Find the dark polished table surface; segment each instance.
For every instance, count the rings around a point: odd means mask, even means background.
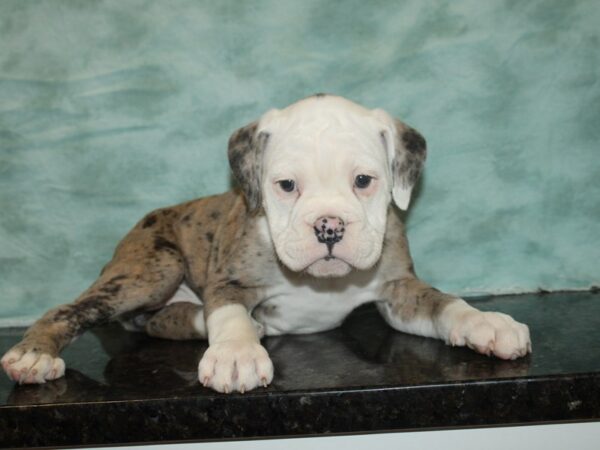
[[[263,342],[274,362],[276,374],[273,385],[243,394],[220,395],[198,384],[196,366],[207,345],[202,341],[175,342],[151,338],[139,333],[128,333],[116,325],[87,332],[62,354],[68,367],[64,378],[38,386],[17,386],[4,377],[0,380],[0,447],[121,444],[151,442],[176,442],[239,438],[276,437],[434,429],[600,420],[600,294],[591,292],[489,297],[470,300],[479,309],[503,311],[530,325],[534,354],[512,362],[485,357],[463,348],[451,348],[436,340],[421,338],[393,331],[383,321],[372,304],[355,310],[340,328],[325,333],[267,338]],[[0,350],[1,354],[21,337],[23,329],[0,329]]]

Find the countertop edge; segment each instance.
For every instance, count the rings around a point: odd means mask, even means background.
[[[321,391],[259,392],[242,395],[223,395],[180,397],[127,401],[102,401],[90,403],[65,403],[42,405],[0,407],[0,429],[7,430],[0,447],[41,447],[48,446],[133,444],[167,442],[184,442],[308,436],[466,428],[600,420],[600,373],[577,374],[459,382],[426,385],[370,387]],[[31,427],[31,423],[43,423],[44,427]]]

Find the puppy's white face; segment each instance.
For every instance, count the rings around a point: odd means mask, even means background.
[[[340,97],[318,95],[300,101],[283,110],[271,110],[260,119],[234,132],[229,141],[228,155],[231,168],[245,196],[249,213],[255,213],[264,207],[276,252],[283,264],[293,271],[305,271],[317,277],[344,276],[354,269],[364,270],[372,267],[380,257],[386,225],[387,210],[391,199],[402,209],[407,209],[412,189],[420,174],[426,155],[425,139],[415,130],[381,110],[369,110]]]
[[[376,114],[342,98],[328,96],[323,98],[313,97],[299,102],[281,111],[271,111],[262,117],[258,130],[269,133],[269,141],[264,151],[261,177],[263,205],[267,215],[271,236],[278,255],[283,264],[293,271],[306,271],[315,277],[344,276],[353,269],[369,269],[379,260],[386,225],[387,209],[391,199],[392,182],[388,151],[381,133],[385,125]]]

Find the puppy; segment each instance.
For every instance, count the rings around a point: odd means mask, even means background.
[[[21,383],[41,383],[64,376],[65,365],[58,353],[85,330],[118,319],[129,329],[142,330],[153,336],[172,339],[208,339],[209,345],[198,366],[199,382],[220,392],[245,392],[273,381],[273,364],[260,341],[261,337],[290,333],[313,333],[337,327],[356,306],[373,301],[388,324],[399,331],[441,339],[454,346],[467,346],[480,353],[506,359],[521,357],[532,351],[528,327],[501,313],[481,312],[455,296],[439,292],[416,277],[398,208],[406,209],[426,156],[426,141],[416,130],[378,109],[370,110],[337,96],[317,94],[281,110],[272,110],[234,133],[229,141],[228,160],[241,192],[233,191],[154,211],[142,219],[119,244],[112,259],[103,269],[99,278],[75,302],[50,310],[27,331],[22,341],[6,353],[1,362],[8,376]]]

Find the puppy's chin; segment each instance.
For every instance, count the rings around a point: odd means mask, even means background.
[[[333,258],[328,259],[322,258],[309,265],[306,269],[306,272],[310,275],[321,278],[330,277],[341,277],[347,275],[352,269],[352,267],[341,259]]]

